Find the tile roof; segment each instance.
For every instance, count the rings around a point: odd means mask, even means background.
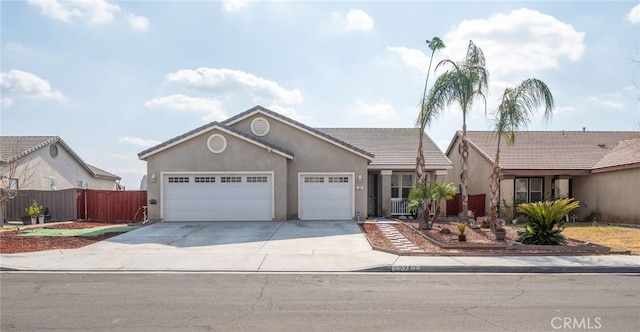
[[[602,131],[523,131],[517,133],[514,145],[508,146],[502,142],[500,154],[500,164],[503,169],[554,170],[590,170],[597,167],[605,167],[616,166],[625,162],[629,148],[618,147],[622,141],[640,138],[640,132]],[[468,131],[467,136],[469,140],[470,147],[474,148],[490,162],[494,159],[498,139],[492,131]],[[453,145],[449,145],[447,155],[451,150]],[[455,137],[459,136],[462,132],[457,132]]]
[[[401,165],[407,167],[415,167],[417,150],[418,144],[419,128],[318,128],[320,131],[356,146],[374,154],[375,156],[370,166],[397,165]],[[425,134],[423,143],[423,147],[425,159],[425,165],[432,167],[437,167],[450,168],[452,164],[430,137]]]
[[[7,163],[14,158],[22,158],[42,148],[54,143],[60,144],[93,176],[97,178],[120,180],[120,177],[96,167],[88,164],[78,155],[58,136],[0,136],[0,163]]]
[[[633,139],[623,140],[600,160],[594,165],[593,169],[600,169],[612,167],[625,166],[633,164],[640,164],[640,138],[635,138]]]

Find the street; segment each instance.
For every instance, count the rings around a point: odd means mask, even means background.
[[[639,275],[523,274],[395,274],[389,273],[319,274],[119,273],[27,273],[5,272],[0,274],[1,306],[1,331],[76,330],[109,331],[303,331],[545,331],[568,330],[640,331],[640,288]]]

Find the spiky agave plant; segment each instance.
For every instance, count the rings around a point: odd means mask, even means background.
[[[517,241],[524,244],[547,245],[567,244],[567,238],[562,233],[564,228],[565,218],[569,213],[579,207],[579,202],[571,198],[557,199],[559,200],[531,203],[525,203],[521,204],[517,207],[517,211],[524,214],[529,217],[529,221],[527,222],[523,231],[519,231]]]

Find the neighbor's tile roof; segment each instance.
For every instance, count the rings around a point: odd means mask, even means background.
[[[418,146],[419,128],[319,128],[317,129],[325,133],[371,153],[375,156],[371,164],[372,166],[381,165],[394,165],[411,166],[415,167],[417,150]],[[451,162],[431,139],[428,135],[424,134],[423,147],[425,159],[425,165],[432,167],[443,167],[448,168],[451,166]]]
[[[598,167],[620,166],[626,160],[625,152],[629,149],[617,148],[621,141],[633,139],[640,136],[640,132],[600,131],[523,131],[517,133],[514,145],[508,146],[501,141],[500,164],[503,169],[524,169],[539,170],[546,169],[589,170]],[[497,144],[497,138],[493,131],[467,131],[470,147],[474,148],[490,162],[493,162]],[[446,152],[451,153],[452,144]],[[456,136],[462,135],[459,131]]]
[[[623,140],[600,160],[596,164],[593,168],[598,169],[640,163],[640,138],[635,138],[633,139]]]
[[[88,164],[78,155],[58,136],[0,136],[0,163],[6,163],[15,158],[22,158],[42,148],[54,143],[57,143],[61,145],[91,174],[97,178],[120,180],[120,177],[96,167]]]

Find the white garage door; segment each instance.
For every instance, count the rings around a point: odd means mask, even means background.
[[[350,220],[354,214],[353,199],[353,177],[350,175],[301,175],[299,181],[300,191],[300,205],[299,212],[301,220]]]
[[[201,175],[165,175],[163,192],[164,196],[163,205],[163,218],[167,221],[234,221],[273,220],[273,193],[272,186],[273,180],[271,174],[203,174]]]

